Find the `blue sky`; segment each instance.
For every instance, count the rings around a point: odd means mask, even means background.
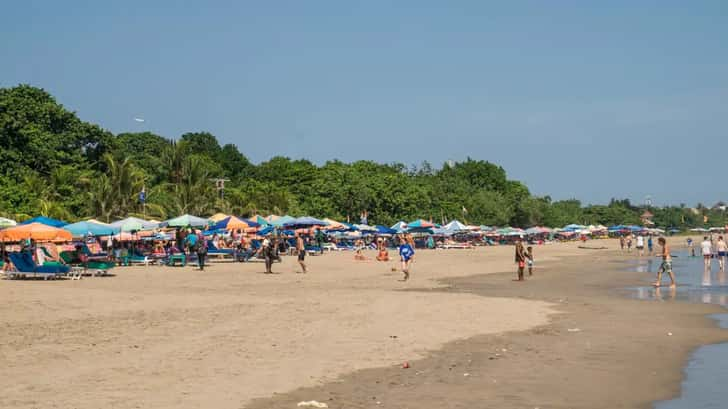
[[[224,143],[234,143],[255,163],[279,154],[321,163],[329,159],[416,163],[426,160],[438,166],[446,160],[483,159],[503,165],[510,177],[525,182],[533,193],[603,204],[613,197],[628,197],[641,203],[650,194],[656,204],[728,201],[724,180],[728,175],[728,1],[524,1],[502,2],[474,1],[312,1],[101,2],[16,1],[4,4],[0,20],[0,87],[27,83],[47,89],[78,116],[115,132],[149,130],[171,138],[189,131],[210,131]],[[132,120],[137,116],[147,119],[142,125]]]

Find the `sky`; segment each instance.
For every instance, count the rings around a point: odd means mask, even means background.
[[[577,198],[586,203],[607,203],[613,196],[643,203],[648,195],[654,204],[708,204],[728,199],[728,188],[722,183],[728,175],[728,1],[486,1],[282,1],[68,1],[12,1],[4,2],[0,22],[0,88],[25,83],[47,89],[67,108],[113,132],[151,131],[173,139],[192,131],[209,131],[223,143],[233,143],[256,164],[277,155],[308,159],[320,164],[332,159],[352,161],[361,159],[416,164],[427,161],[438,167],[447,160],[483,159],[504,166],[510,178],[524,182],[533,193],[559,199]]]

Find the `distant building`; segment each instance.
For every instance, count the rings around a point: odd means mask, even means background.
[[[643,214],[640,217],[641,221],[644,226],[654,226],[655,223],[651,220],[654,216],[649,210],[645,210]]]

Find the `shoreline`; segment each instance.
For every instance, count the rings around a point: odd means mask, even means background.
[[[572,256],[537,264],[534,277],[525,283],[512,282],[515,273],[496,273],[440,280],[443,287],[424,291],[464,292],[486,297],[536,300],[556,304],[548,323],[528,330],[476,336],[450,342],[440,349],[429,352],[426,358],[410,362],[411,368],[405,370],[398,366],[362,370],[343,376],[332,382],[252,401],[246,408],[284,408],[313,399],[328,403],[329,407],[354,408],[378,406],[390,408],[429,408],[482,406],[504,408],[608,408],[621,407],[652,408],[655,402],[672,399],[679,396],[686,366],[692,354],[702,346],[728,342],[728,333],[709,315],[726,312],[721,306],[683,302],[655,302],[627,298],[625,292],[627,287],[648,286],[653,274],[625,271],[626,261],[635,258],[614,250],[606,250],[580,256]],[[605,271],[595,271],[594,266],[605,266]],[[579,277],[586,268],[589,275]]]

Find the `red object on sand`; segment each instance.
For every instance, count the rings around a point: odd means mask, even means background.
[[[410,368],[410,366],[408,362],[404,362],[402,365],[403,370],[404,369],[406,369]]]

